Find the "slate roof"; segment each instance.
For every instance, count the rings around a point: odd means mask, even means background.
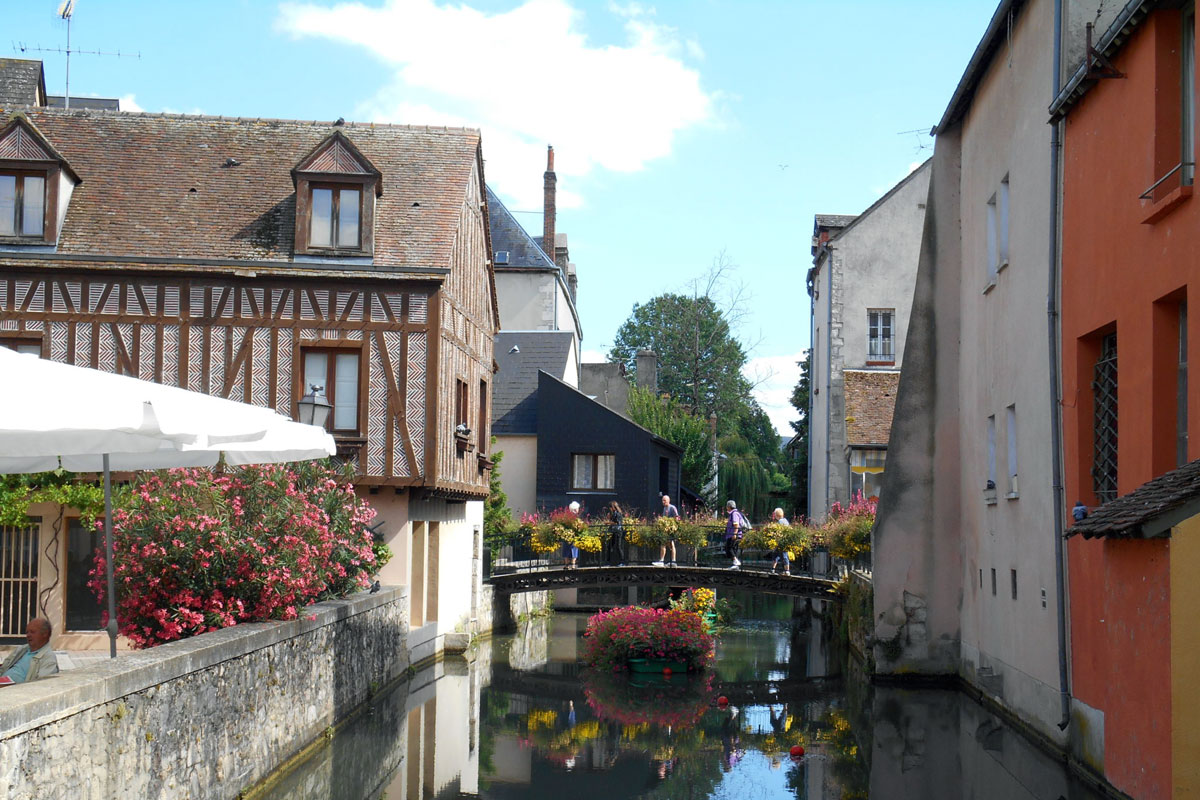
[[[90,109],[120,111],[118,98],[83,97],[71,96],[71,110]],[[54,108],[65,108],[65,96],[49,95],[46,99],[46,106]]]
[[[847,226],[856,220],[859,215],[821,214],[816,214],[814,217],[814,229],[822,227],[831,228],[837,227],[838,228]]]
[[[547,256],[529,235],[493,191],[488,186],[487,197],[492,245],[494,252],[506,251],[510,254],[506,264],[495,264],[496,270],[514,269],[519,268],[558,269],[552,259]]]
[[[900,373],[896,371],[876,371],[844,370],[843,375],[847,442],[849,446],[868,446],[879,445],[886,446],[889,440]]]
[[[374,265],[385,267],[449,267],[459,218],[480,144],[479,131],[457,128],[314,122],[33,108],[20,111],[83,180],[74,190],[57,247],[57,253],[129,257],[240,260],[292,262],[295,198],[291,169],[333,131],[341,131],[383,174],[384,195],[375,201]],[[0,127],[5,127],[15,114],[0,109]],[[240,164],[225,167],[231,157]]]
[[[42,65],[40,61],[8,58],[0,58],[0,108],[19,106],[34,106],[38,104],[39,92],[44,97],[45,93]]]
[[[1086,538],[1107,537],[1169,537],[1172,526],[1200,513],[1200,460],[1196,460],[1155,478],[1129,493],[1094,509],[1087,518],[1071,527],[1066,536],[1082,535]]]
[[[537,434],[537,403],[536,399],[539,371],[545,371],[559,380],[563,376],[571,350],[573,334],[569,331],[538,331],[502,332],[495,335],[494,358],[499,370],[493,376],[492,397],[493,420],[492,432],[496,434]],[[518,353],[509,352],[515,346],[519,349]]]

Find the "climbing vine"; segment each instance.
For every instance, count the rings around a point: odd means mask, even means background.
[[[84,526],[90,526],[104,513],[103,489],[91,482],[80,480],[76,474],[65,471],[56,471],[24,475],[10,475],[0,476],[0,526],[20,527],[27,524],[30,506],[46,502],[61,504],[78,510]]]

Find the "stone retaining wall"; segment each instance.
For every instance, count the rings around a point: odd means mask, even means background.
[[[34,683],[0,688],[0,796],[15,800],[55,797],[103,800],[132,797],[177,798],[231,798],[258,781],[407,668],[408,589],[388,587],[379,592],[311,606],[312,620],[247,624],[129,654]]]

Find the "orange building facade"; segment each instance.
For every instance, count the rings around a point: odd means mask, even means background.
[[[1200,296],[1200,199],[1191,198],[1195,156],[1195,14],[1191,5],[1143,3],[1141,12],[1119,21],[1098,40],[1097,50],[1112,60],[1080,68],[1051,108],[1063,118],[1061,291],[1062,406],[1066,500],[1094,507],[1129,493],[1150,480],[1200,455],[1189,430],[1200,425],[1200,382],[1188,379],[1187,354],[1200,351],[1200,323],[1187,324],[1189,299]],[[1128,537],[1071,538],[1068,545],[1072,692],[1076,706],[1076,736],[1091,744],[1080,756],[1114,785],[1137,798],[1184,797],[1191,779],[1186,754],[1173,746],[1195,720],[1180,718],[1180,710],[1194,706],[1197,689],[1173,674],[1173,628],[1200,609],[1182,606],[1190,589],[1171,589],[1189,551],[1177,538],[1199,532],[1181,525],[1172,535],[1150,538]]]

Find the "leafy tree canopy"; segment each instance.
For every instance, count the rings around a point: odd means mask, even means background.
[[[660,437],[682,448],[681,464],[682,484],[697,493],[703,492],[711,483],[714,471],[712,457],[709,427],[707,421],[695,415],[673,397],[662,398],[641,387],[633,386],[630,391],[628,410],[631,419]],[[710,497],[705,500],[711,504],[716,499]]]
[[[631,315],[619,329],[609,355],[612,360],[626,364],[627,375],[636,376],[636,353],[644,348],[654,351],[658,359],[658,389],[706,418],[713,412],[717,415],[719,433],[733,430],[752,386],[741,373],[747,359],[743,346],[733,334],[726,316],[713,298],[706,295],[692,296],[668,293],[634,306]]]

